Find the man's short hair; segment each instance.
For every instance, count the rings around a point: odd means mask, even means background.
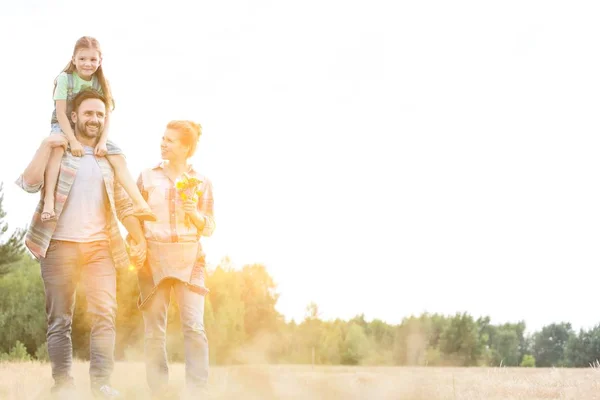
[[[102,101],[105,105],[107,110],[109,109],[109,104],[106,98],[97,90],[93,88],[89,87],[82,90],[73,97],[72,104],[72,111],[77,112],[82,102],[88,99],[98,99]]]

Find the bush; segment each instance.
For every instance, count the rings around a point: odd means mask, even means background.
[[[35,358],[39,361],[44,362],[48,362],[49,358],[47,342],[44,342],[44,343],[40,345],[36,351],[35,356]]]
[[[531,355],[527,354],[526,353],[523,357],[523,358],[520,365],[522,367],[535,367],[535,357]]]
[[[13,362],[31,361],[31,356],[28,354],[27,349],[24,344],[17,340],[14,347],[12,348],[8,354],[4,353],[0,356],[0,360],[4,361]]]

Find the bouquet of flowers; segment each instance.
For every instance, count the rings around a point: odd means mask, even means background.
[[[190,177],[187,173],[184,173],[175,183],[176,190],[178,195],[183,201],[190,200],[197,202],[199,198],[202,194],[198,187],[202,184],[202,181],[194,177]],[[186,214],[184,222],[186,227],[190,229],[191,223],[190,216]]]

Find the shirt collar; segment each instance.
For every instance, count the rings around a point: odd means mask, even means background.
[[[160,162],[151,169],[155,170],[160,169],[164,169],[166,162],[164,161],[162,161]],[[197,174],[197,173],[191,164],[188,164],[188,168],[187,173],[190,174]]]

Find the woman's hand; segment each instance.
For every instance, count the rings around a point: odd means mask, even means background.
[[[205,219],[202,214],[198,211],[198,207],[196,202],[191,200],[185,200],[183,203],[183,208],[185,212],[186,216],[186,226],[189,226],[190,221],[194,225],[198,231],[203,231],[205,224]]]
[[[190,216],[191,217],[196,217],[198,214],[197,203],[192,200],[188,199],[188,200],[183,201],[183,208],[186,214]]]

